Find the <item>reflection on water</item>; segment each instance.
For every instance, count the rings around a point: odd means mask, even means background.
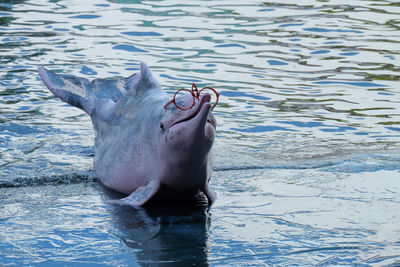
[[[135,251],[134,255],[137,257],[139,263],[145,265],[150,264],[168,264],[172,266],[188,266],[192,265],[201,266],[208,266],[207,261],[206,226],[206,215],[203,214],[201,219],[192,216],[187,210],[184,218],[175,216],[173,214],[176,207],[168,209],[173,213],[163,217],[159,217],[155,220],[148,216],[145,210],[134,210],[126,208],[115,213],[115,217],[117,218],[116,229],[113,234],[120,238],[123,244]]]
[[[0,219],[1,223],[0,259],[1,263],[69,262],[79,255],[78,263],[108,262],[112,265],[153,260],[146,251],[159,255],[158,261],[174,261],[181,250],[198,256],[198,264],[220,265],[231,264],[335,265],[352,264],[382,265],[399,263],[399,217],[399,165],[400,117],[399,98],[399,4],[395,1],[280,1],[148,1],[120,0],[76,1],[21,0],[0,2]],[[126,77],[139,70],[139,61],[146,61],[164,89],[171,93],[192,83],[215,88],[221,93],[220,103],[214,111],[218,121],[215,157],[215,171],[211,184],[218,192],[218,200],[211,210],[212,225],[208,229],[203,210],[188,213],[202,218],[171,224],[157,220],[164,211],[133,213],[131,217],[104,204],[97,196],[99,192],[86,193],[87,181],[93,181],[93,132],[88,115],[54,98],[39,79],[36,68],[41,64],[56,72],[84,77],[89,79],[122,76]],[[145,238],[152,236],[146,248],[135,247],[139,233]],[[69,182],[82,197],[63,189]],[[39,208],[46,208],[45,220],[40,220]],[[135,228],[130,220],[142,223],[143,227]],[[128,232],[119,231],[119,225],[127,225]],[[184,215],[178,213],[173,219],[181,220]],[[182,242],[171,242],[176,234]],[[192,243],[186,250],[180,246]]]
[[[108,204],[109,192],[98,184],[81,183],[81,184],[16,188],[8,189],[0,188],[0,198],[2,205],[0,212],[1,261],[5,266],[14,264],[53,265],[84,265],[135,266],[139,265],[148,266],[158,265],[175,266],[208,266],[207,260],[208,248],[207,233],[210,223],[206,202],[197,202],[176,204],[172,206],[155,204],[151,206],[137,209]],[[7,229],[12,231],[12,235],[8,234]]]
[[[183,203],[179,202],[165,203],[165,201],[156,200],[151,204],[144,207],[135,208],[117,205],[112,205],[112,215],[113,229],[109,232],[121,240],[123,244],[132,249],[137,260],[140,264],[147,265],[153,265],[188,266],[192,265],[199,266],[208,266],[207,259],[208,246],[207,243],[207,231],[210,225],[210,219],[208,211],[207,202],[204,198],[186,199]],[[106,188],[102,187],[102,191],[106,204],[109,199],[115,199],[121,197],[121,195]]]

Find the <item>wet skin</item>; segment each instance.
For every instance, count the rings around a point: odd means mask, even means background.
[[[195,100],[194,106],[186,110],[179,109],[172,103],[165,106],[172,98],[160,86],[145,63],[141,63],[141,72],[127,78],[112,80],[105,80],[97,79],[91,82],[83,78],[59,76],[39,66],[39,73],[46,86],[60,99],[83,110],[91,117],[95,133],[95,173],[102,183],[115,190],[130,195],[114,203],[135,206],[141,206],[153,197],[159,190],[162,185],[166,188],[170,188],[172,193],[180,192],[185,193],[200,190],[205,194],[210,204],[215,200],[215,195],[208,187],[212,169],[212,147],[215,137],[216,121],[211,112],[210,95],[206,94],[200,98]],[[192,95],[185,95],[176,100],[182,105],[191,105],[193,101]]]

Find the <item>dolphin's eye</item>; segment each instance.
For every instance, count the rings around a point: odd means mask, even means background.
[[[161,121],[160,125],[160,129],[161,127],[162,131],[165,131],[165,127],[163,123]]]

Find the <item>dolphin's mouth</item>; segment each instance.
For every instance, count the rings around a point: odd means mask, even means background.
[[[184,122],[189,121],[196,117],[200,112],[204,104],[209,103],[210,103],[211,97],[209,94],[205,94],[207,95],[204,95],[197,106],[195,110],[186,117],[173,123],[171,126],[172,127],[176,125]],[[213,123],[208,117],[206,121],[212,124],[214,124]]]

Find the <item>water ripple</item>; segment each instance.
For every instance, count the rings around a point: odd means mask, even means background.
[[[200,247],[209,253],[209,261],[217,266],[227,264],[224,260],[243,251],[243,258],[229,260],[234,264],[264,265],[361,264],[396,264],[398,244],[389,240],[399,236],[397,218],[390,211],[398,209],[398,187],[392,178],[399,175],[400,108],[399,76],[399,7],[396,1],[357,1],[353,3],[341,3],[337,1],[277,2],[260,1],[244,2],[220,1],[172,1],[143,2],[132,0],[119,0],[94,2],[17,0],[0,3],[0,191],[0,199],[8,201],[11,190],[21,197],[26,185],[54,186],[85,182],[93,175],[93,134],[90,119],[82,112],[59,101],[41,83],[36,71],[37,65],[44,65],[58,73],[85,77],[89,79],[128,76],[138,71],[140,61],[147,62],[163,88],[172,93],[179,88],[187,88],[194,82],[215,88],[221,94],[220,103],[213,111],[218,120],[214,184],[220,196],[215,211],[216,222],[210,233],[211,251],[204,243]],[[19,242],[6,233],[11,229],[25,229],[9,214],[30,213],[40,209],[40,201],[30,210],[17,206],[19,200],[0,208],[0,220],[8,223],[0,232],[6,243],[0,243],[1,251],[10,251],[14,260],[23,255],[29,263],[46,256],[39,248],[49,249],[50,260],[56,260],[57,247],[63,247],[64,251],[94,251],[90,244],[106,245],[103,240],[113,240],[113,251],[127,251],[126,247],[102,230],[96,231],[99,217],[81,214],[91,226],[91,236],[83,236],[79,229],[68,226],[76,232],[45,234],[36,240],[27,233],[17,235]],[[88,208],[70,206],[64,203],[58,207],[76,214]],[[260,207],[232,218],[231,206],[245,210],[255,206]],[[124,265],[127,256],[121,252],[113,265]],[[222,216],[224,221],[234,220],[240,228],[217,222]],[[58,217],[49,209],[49,216],[36,216],[50,219]],[[305,226],[316,223],[315,233]],[[281,220],[266,220],[266,213]],[[68,247],[68,235],[76,245]],[[84,249],[79,247],[79,237],[83,239]],[[383,256],[373,256],[371,251],[377,251]],[[296,252],[310,256],[299,258]]]

